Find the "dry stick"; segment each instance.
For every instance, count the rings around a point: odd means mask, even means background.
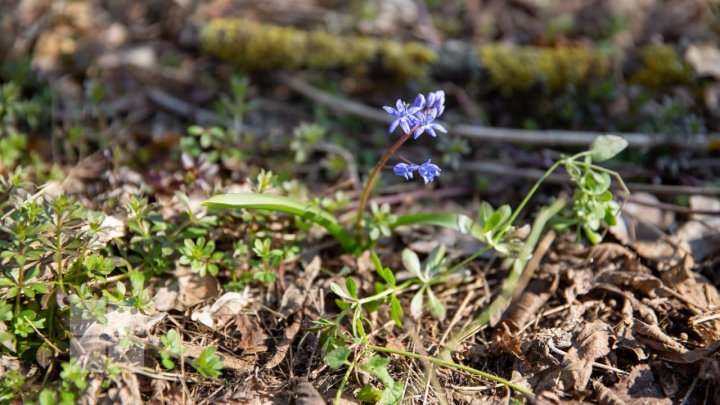
[[[452,134],[476,140],[551,146],[579,146],[586,147],[597,137],[606,133],[602,132],[553,130],[527,130],[469,125],[448,125],[444,123]],[[389,123],[392,118],[378,108],[369,107],[361,103],[342,98],[321,90],[296,77],[285,74],[276,74],[278,80],[300,94],[326,107],[334,112],[359,116],[377,122]],[[707,135],[695,134],[679,137],[670,137],[652,134],[632,133],[615,133],[624,138],[631,147],[646,148],[661,146],[672,146],[695,150],[706,150],[711,140],[718,138],[717,134]]]
[[[534,180],[540,178],[545,172],[541,170],[528,168],[517,168],[499,163],[487,162],[462,162],[462,169],[492,175],[499,175]],[[691,186],[659,185],[655,185],[631,183],[626,183],[628,189],[633,192],[647,192],[658,195],[695,195],[716,196],[720,196],[720,188],[695,187]],[[566,175],[558,173],[552,173],[545,182],[558,184],[569,183],[569,179]]]

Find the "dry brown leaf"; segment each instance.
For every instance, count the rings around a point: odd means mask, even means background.
[[[720,306],[720,295],[714,285],[702,275],[692,271],[693,261],[687,254],[682,261],[661,274],[661,278],[665,285],[677,291],[684,299],[700,308],[711,308]]]
[[[312,283],[319,273],[321,266],[321,259],[316,255],[306,267],[302,277],[296,281],[296,283],[287,290],[283,297],[280,312],[288,319],[292,318],[292,322],[285,328],[283,335],[276,343],[276,351],[270,359],[265,365],[266,368],[273,368],[282,362],[285,358],[292,342],[301,328],[303,319],[303,313],[301,310],[312,287]]]
[[[656,350],[665,353],[684,353],[688,351],[684,346],[668,335],[656,325],[651,325],[636,319],[633,326],[633,334],[639,341]]]
[[[643,258],[654,263],[658,271],[662,272],[677,264],[687,255],[691,252],[691,248],[683,239],[673,236],[664,239],[660,239],[652,242],[644,241],[635,241],[629,245]]]
[[[292,342],[297,334],[300,330],[302,323],[302,315],[298,313],[292,323],[285,328],[283,337],[276,342],[276,351],[270,359],[265,365],[266,368],[274,368],[283,361],[286,356]]]
[[[606,355],[610,352],[609,340],[611,331],[609,325],[600,319],[590,323],[586,323],[579,332],[572,347],[569,349],[564,357],[562,365],[563,367],[559,379],[561,387],[564,391],[577,392],[584,390],[588,383],[592,370],[592,363],[597,359]]]
[[[267,351],[268,348],[266,343],[268,336],[260,323],[252,317],[243,314],[235,316],[235,325],[241,334],[241,337],[239,345],[243,351],[243,355],[250,354],[261,353]]]
[[[279,311],[283,316],[287,317],[300,311],[307,297],[308,292],[312,287],[312,283],[319,273],[321,266],[321,261],[319,256],[315,256],[306,267],[301,279],[292,285],[290,285],[283,295]]]
[[[599,266],[619,258],[624,258],[626,262],[635,259],[635,254],[626,247],[616,243],[605,243],[601,243],[593,246],[589,249],[588,256],[592,260],[594,265]]]
[[[167,311],[172,310],[183,311],[193,306],[215,297],[219,294],[220,290],[219,284],[215,278],[209,274],[201,277],[198,273],[193,273],[188,266],[177,265],[172,278],[166,280],[163,285],[159,287],[153,299],[157,309],[161,311]]]
[[[522,360],[524,357],[521,350],[521,342],[518,335],[516,333],[518,328],[511,320],[501,320],[495,328],[495,332],[493,335],[493,342],[492,351],[496,353],[509,353]]]
[[[552,275],[543,279],[533,279],[517,300],[514,301],[505,313],[505,318],[521,328],[538,314],[542,307],[557,289],[559,282],[557,275]]]
[[[657,381],[649,365],[645,364],[639,364],[631,369],[629,375],[624,375],[620,377],[620,381],[609,389],[617,399],[628,405],[669,405],[673,403],[671,399],[667,398],[661,387]]]
[[[147,315],[135,309],[127,310],[114,310],[106,314],[107,323],[101,323],[97,321],[88,322],[78,317],[71,316],[67,318],[65,323],[74,336],[72,347],[75,356],[80,357],[86,354],[98,352],[110,357],[120,355],[116,350],[119,346],[119,340],[128,336],[147,336],[150,330],[165,318],[167,314],[163,312],[157,312],[151,315]],[[144,353],[133,348],[129,352],[122,354],[134,363],[142,364]]]
[[[596,283],[605,283],[617,286],[623,289],[631,289],[647,295],[652,293],[663,286],[663,284],[661,280],[651,275],[637,272],[617,271],[607,271],[598,275],[595,279]]]
[[[191,320],[199,322],[214,330],[221,330],[230,320],[235,319],[237,315],[251,304],[252,300],[247,289],[242,292],[229,292],[220,297],[216,302],[211,305],[192,312],[191,316]]]

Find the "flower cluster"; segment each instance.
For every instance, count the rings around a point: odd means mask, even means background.
[[[441,90],[429,93],[426,98],[423,94],[418,94],[412,105],[398,99],[394,108],[385,105],[383,109],[394,117],[388,130],[391,134],[397,127],[401,128],[406,135],[412,135],[415,140],[425,132],[433,137],[437,136],[437,131],[445,133],[448,131],[441,125],[433,121],[444,113],[445,93]],[[432,181],[440,174],[441,169],[436,165],[428,161],[419,165],[411,163],[399,163],[394,166],[394,173],[408,180],[412,179],[415,171],[421,176],[426,184]]]

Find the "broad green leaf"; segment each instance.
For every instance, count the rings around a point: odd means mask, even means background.
[[[365,384],[362,389],[358,392],[357,397],[360,401],[368,403],[375,403],[379,401],[383,396],[383,392],[379,391],[368,384]]]
[[[340,225],[336,218],[326,211],[294,199],[282,196],[248,193],[243,193],[239,194],[227,194],[217,195],[202,203],[210,208],[222,209],[234,208],[255,209],[262,209],[286,213],[300,217],[313,222],[325,228],[341,245],[345,251],[352,252],[356,252],[358,249],[353,237]]]
[[[349,356],[351,352],[348,348],[341,346],[327,353],[324,359],[328,366],[334,369],[338,369],[344,365],[347,364]]]
[[[484,201],[481,204],[478,215],[478,219],[480,223],[484,225],[488,222],[494,211],[492,207],[488,202]]]
[[[444,306],[434,293],[431,288],[427,288],[428,300],[428,305],[429,311],[433,317],[441,321],[445,319],[446,314],[446,310]]]
[[[405,248],[402,253],[402,261],[405,268],[412,274],[419,279],[424,280],[424,278],[422,274],[420,261],[416,253],[412,250]]]
[[[381,398],[381,403],[385,405],[393,405],[400,404],[405,392],[405,388],[404,385],[396,382],[396,383],[389,387],[387,387],[383,390],[383,394]]]
[[[594,162],[602,162],[611,159],[624,150],[628,145],[627,141],[620,136],[612,135],[603,135],[596,138],[592,143],[590,149],[590,156]]]

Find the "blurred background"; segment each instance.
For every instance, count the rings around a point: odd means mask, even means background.
[[[411,101],[416,93],[442,89],[448,94],[446,122],[451,132],[436,142],[420,139],[407,150],[410,158],[440,153],[449,185],[461,165],[473,174],[471,188],[492,195],[536,174],[512,169],[545,169],[559,152],[586,146],[598,133],[634,133],[624,159],[616,168],[631,182],[701,187],[717,183],[717,161],[712,159],[720,146],[711,135],[718,131],[720,112],[720,7],[717,2],[697,0],[667,1],[580,0],[350,1],[314,0],[236,1],[144,0],[72,1],[24,0],[0,2],[0,44],[3,121],[0,164],[6,168],[31,161],[71,166],[96,153],[139,171],[139,178],[155,191],[172,190],[177,182],[212,190],[218,176],[240,182],[263,167],[315,181],[335,183],[347,178],[358,184],[358,173],[366,173],[389,142],[381,105],[392,105],[398,97]],[[487,182],[496,173],[510,173],[502,182]]]

